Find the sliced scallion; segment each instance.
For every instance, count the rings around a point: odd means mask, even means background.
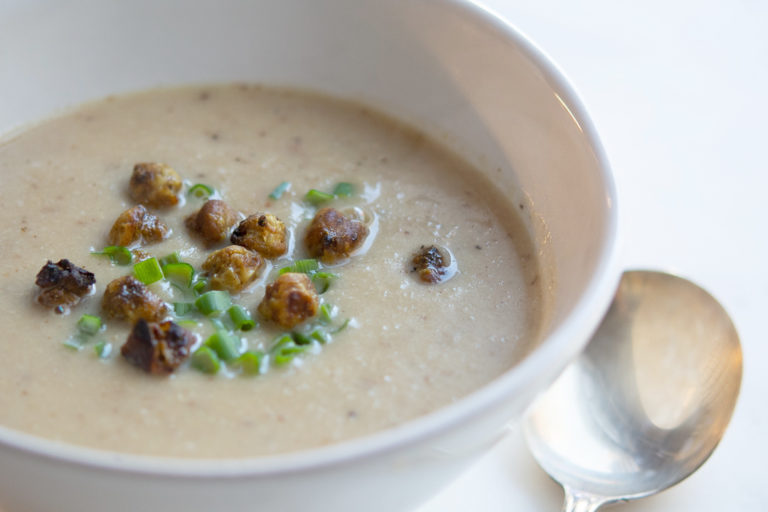
[[[221,366],[219,358],[214,350],[204,344],[199,349],[195,351],[191,358],[190,363],[192,367],[204,373],[211,374],[217,374]]]
[[[233,325],[236,330],[249,331],[255,327],[255,321],[253,320],[251,315],[246,309],[239,305],[232,305],[227,311]]]
[[[227,331],[227,329],[221,319],[214,317],[210,317],[212,318],[209,318],[211,324],[216,331]]]
[[[348,318],[341,324],[341,325],[332,331],[330,332],[333,334],[339,333],[348,327],[352,319]]]
[[[76,336],[73,336],[62,342],[65,347],[79,351],[83,348],[84,344],[83,340]]]
[[[315,259],[304,259],[296,261],[292,264],[288,266],[281,268],[278,275],[282,275],[289,272],[311,274],[315,272],[319,269],[319,262]]]
[[[330,343],[331,339],[331,335],[327,332],[319,328],[314,330],[310,333],[310,337],[315,340],[322,344]]]
[[[340,182],[334,187],[333,195],[337,197],[349,197],[353,195],[355,191],[355,188],[353,184],[346,182]]]
[[[323,203],[330,201],[334,199],[334,195],[320,191],[316,189],[310,189],[305,196],[305,201],[311,204],[316,206]]]
[[[272,358],[276,366],[282,366],[291,362],[295,357],[295,356],[304,352],[306,348],[303,346],[298,346],[294,344],[286,344],[273,353]]]
[[[274,342],[270,350],[270,351],[274,351],[278,349],[278,348],[287,344],[293,343],[293,339],[290,334],[283,334],[278,337]]]
[[[318,317],[321,323],[326,324],[330,324],[333,320],[336,314],[336,311],[334,307],[327,303],[325,303],[320,306],[319,310]]]
[[[197,198],[208,198],[212,196],[215,192],[213,188],[209,186],[204,184],[199,183],[190,187],[187,195],[193,196]]]
[[[291,332],[291,336],[296,345],[307,345],[311,344],[312,340],[309,336],[299,332]]]
[[[97,356],[102,359],[106,359],[110,355],[112,348],[111,344],[104,341],[101,341],[94,346],[94,351]]]
[[[101,255],[109,257],[112,263],[120,265],[128,265],[132,263],[133,259],[133,254],[128,248],[121,246],[107,246],[101,251],[92,251],[91,254],[96,255]]]
[[[192,285],[192,289],[195,294],[198,295],[202,295],[207,287],[208,286],[208,282],[207,281],[203,279],[199,279]]]
[[[312,276],[312,280],[319,295],[326,292],[330,287],[331,283],[338,278],[338,275],[330,272],[315,272]]]
[[[203,314],[208,316],[218,314],[226,310],[231,304],[231,300],[229,295],[226,291],[215,290],[206,292],[199,296],[195,302],[196,308]]]
[[[176,316],[181,317],[185,316],[191,312],[194,308],[194,304],[186,302],[174,302],[173,304],[174,308],[174,312]]]
[[[307,347],[297,345],[291,334],[284,334],[278,338],[271,348],[270,350],[271,358],[275,365],[280,366],[287,364],[298,354],[302,353]]]
[[[152,257],[135,264],[133,267],[134,274],[137,279],[143,283],[148,285],[163,279],[163,272],[156,257]]]
[[[173,263],[180,263],[181,259],[178,253],[179,252],[174,251],[174,252],[163,257],[159,259],[159,261],[162,267],[163,266]]]
[[[173,288],[177,290],[183,294],[187,291],[188,291],[188,288],[181,286],[174,282],[170,282],[170,284]]]
[[[290,182],[285,181],[281,183],[269,194],[269,198],[275,200],[280,199],[284,192],[286,192],[290,187]]]
[[[100,331],[102,324],[101,318],[95,315],[83,314],[77,323],[77,327],[80,333],[87,336],[92,336]]]
[[[205,341],[205,345],[215,351],[220,359],[227,362],[234,360],[240,355],[239,349],[240,341],[238,337],[223,330],[221,330],[214,333]]]
[[[166,279],[187,288],[191,286],[192,284],[195,273],[194,268],[188,263],[178,262],[176,263],[168,263],[162,266],[162,271]]]
[[[240,368],[242,372],[242,374],[251,376],[260,374],[263,359],[265,355],[262,351],[247,351],[234,360],[233,365]]]

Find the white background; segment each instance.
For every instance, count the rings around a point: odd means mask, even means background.
[[[641,2],[601,0],[485,0],[485,4],[526,34],[559,65],[583,99],[600,135],[615,174],[625,268],[657,268],[680,273],[708,289],[730,311],[740,335],[744,354],[744,373],[739,404],[723,441],[708,462],[694,476],[659,495],[610,508],[621,511],[768,511],[768,348],[765,334],[768,317],[768,105],[768,3],[764,0],[648,0]],[[417,512],[558,511],[563,491],[541,471],[526,450],[519,428],[512,427],[509,436],[472,468]]]

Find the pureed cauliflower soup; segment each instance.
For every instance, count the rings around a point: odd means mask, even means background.
[[[7,139],[0,146],[0,168],[3,229],[0,238],[4,337],[0,341],[5,366],[0,375],[0,424],[46,438],[117,452],[184,457],[249,457],[318,447],[392,427],[455,401],[497,377],[527,354],[539,338],[544,292],[535,247],[515,205],[476,170],[420,134],[362,106],[304,92],[240,85],[150,91],[92,102]]]

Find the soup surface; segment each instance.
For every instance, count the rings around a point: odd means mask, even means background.
[[[0,341],[5,368],[0,373],[0,425],[52,439],[112,451],[186,457],[243,457],[303,450],[367,434],[413,419],[467,395],[512,367],[536,342],[541,322],[542,290],[535,250],[517,208],[470,166],[419,134],[361,106],[303,92],[237,85],[151,91],[93,102],[0,143],[0,199],[3,230],[0,234],[0,273],[3,285],[0,315],[5,332]],[[115,347],[110,357],[99,358],[89,345],[78,351],[64,345],[82,313],[101,315],[100,302],[106,283],[132,270],[90,253],[103,247],[115,217],[134,204],[128,195],[128,182],[134,163],[155,161],[170,164],[187,183],[208,183],[243,216],[267,210],[283,220],[292,234],[288,253],[272,262],[261,278],[236,298],[256,316],[255,309],[279,269],[306,255],[302,235],[316,208],[303,201],[308,189],[331,190],[339,182],[353,183],[357,192],[351,198],[333,200],[336,207],[359,207],[373,222],[367,246],[333,271],[340,275],[321,299],[337,308],[337,321],[352,319],[319,353],[310,353],[253,378],[226,373],[209,376],[184,365],[169,377],[149,376],[118,355],[129,328],[112,321],[99,338]],[[62,316],[35,303],[35,275],[46,261],[66,258],[96,274],[96,292]],[[183,220],[203,203],[188,196],[180,207],[154,212],[174,230],[171,238],[142,248],[157,258],[176,250],[198,269],[210,250],[188,235]],[[436,244],[451,250],[459,271],[440,284],[422,284],[411,271],[411,258],[420,247]],[[262,319],[260,326],[248,333],[247,344],[262,347],[277,331]],[[291,185],[278,200],[268,196],[282,181]],[[152,284],[160,295],[174,294],[166,285]]]

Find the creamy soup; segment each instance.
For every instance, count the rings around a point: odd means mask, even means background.
[[[302,92],[247,86],[221,86],[151,91],[93,102],[6,140],[0,146],[0,202],[3,206],[0,258],[3,293],[0,314],[5,331],[0,342],[5,367],[0,374],[0,425],[51,439],[118,452],[187,457],[241,457],[280,453],[327,445],[397,425],[455,401],[492,380],[521,360],[537,340],[542,320],[542,293],[537,257],[519,209],[463,161],[416,132],[362,106]],[[235,297],[260,323],[242,338],[252,348],[265,348],[281,332],[255,312],[277,270],[305,256],[304,231],[317,208],[304,200],[308,190],[331,191],[340,181],[355,185],[352,197],[332,199],[328,204],[364,213],[371,229],[365,244],[349,260],[329,269],[339,276],[320,298],[336,310],[335,326],[349,318],[346,328],[334,334],[332,342],[250,378],[225,369],[211,376],[183,364],[169,377],[150,375],[129,364],[118,352],[131,326],[107,320],[107,329],[78,351],[66,345],[83,313],[103,316],[100,305],[106,284],[132,270],[90,253],[107,245],[107,234],[118,215],[135,204],[127,193],[131,170],[136,162],[165,162],[185,179],[182,204],[155,212],[173,231],[163,242],[141,246],[150,255],[160,257],[176,251],[198,270],[211,249],[188,235],[183,219],[201,207],[202,200],[185,194],[191,184],[207,183],[240,215],[269,211],[284,221],[290,234],[287,254],[269,261],[261,277]],[[96,274],[96,290],[65,315],[35,303],[35,276],[45,262],[64,258]],[[434,244],[451,251],[458,272],[437,285],[421,282],[412,271],[412,257],[420,247]],[[169,302],[180,300],[177,290],[162,281],[149,286]],[[96,342],[112,346],[112,353],[100,358],[94,349]],[[268,196],[283,181],[291,184],[278,200]],[[206,337],[207,320],[199,319],[197,337]]]

